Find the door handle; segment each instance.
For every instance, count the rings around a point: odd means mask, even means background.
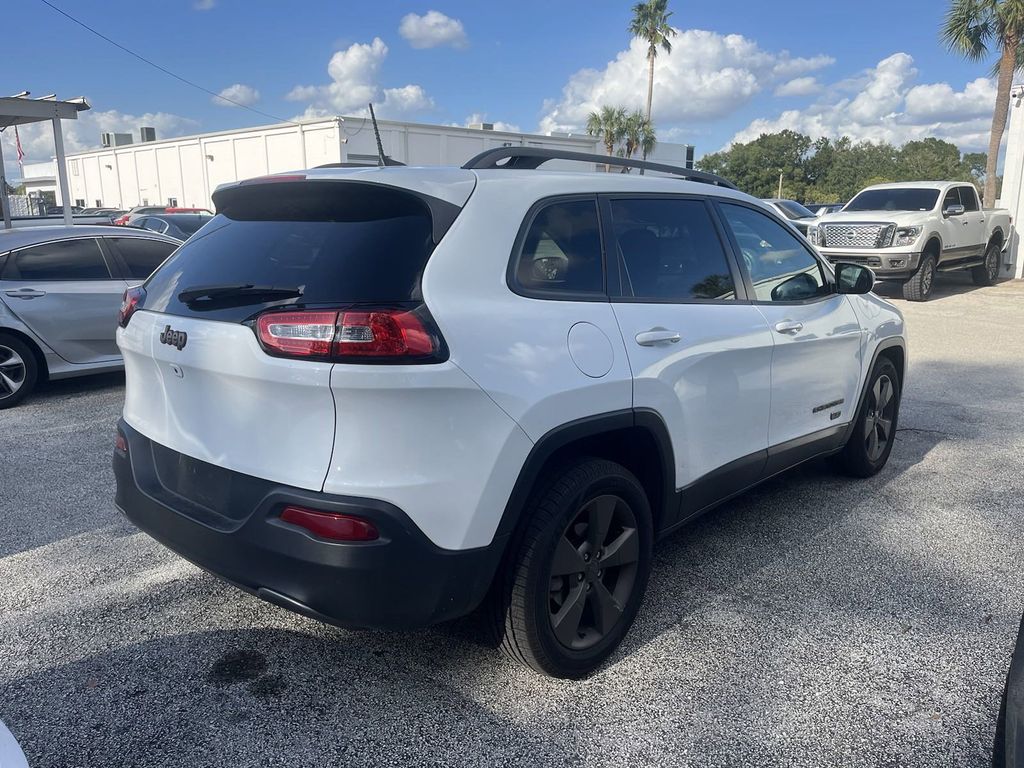
[[[669,330],[660,328],[656,328],[645,332],[638,333],[635,337],[636,342],[642,346],[652,346],[665,343],[675,343],[679,342],[681,338],[679,333]]]
[[[24,288],[17,290],[9,290],[5,292],[8,297],[14,298],[29,299],[45,296],[47,292],[29,288]]]
[[[787,321],[789,320],[776,323],[774,327],[776,332],[786,334],[793,334],[797,333],[803,329],[803,324],[798,321]]]

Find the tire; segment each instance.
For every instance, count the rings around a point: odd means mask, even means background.
[[[492,627],[504,654],[542,674],[560,678],[579,679],[591,673],[613,653],[631,626],[642,601],[651,568],[653,543],[652,515],[646,494],[634,475],[620,465],[603,459],[586,458],[574,462],[545,478],[525,511],[526,524],[507,557],[503,572],[499,574],[491,600]]]
[[[918,269],[913,276],[903,283],[902,290],[904,298],[910,301],[927,301],[932,292],[937,269],[936,256],[931,253],[927,253],[922,256]]]
[[[38,362],[33,350],[17,337],[11,334],[0,332],[0,410],[12,407],[18,404],[33,391],[38,379]]]
[[[847,443],[837,457],[837,464],[842,471],[854,477],[867,478],[879,472],[887,462],[893,446],[897,430],[901,392],[901,384],[895,366],[888,358],[882,357],[876,363],[866,386],[866,391]]]
[[[998,278],[1000,267],[999,262],[999,258],[1001,251],[1000,244],[993,242],[989,244],[985,254],[985,259],[983,264],[972,268],[971,273],[974,284],[980,286],[989,286],[995,283]]]

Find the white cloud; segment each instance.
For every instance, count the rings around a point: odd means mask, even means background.
[[[225,88],[220,91],[218,96],[212,98],[211,100],[215,105],[227,107],[246,106],[250,106],[256,103],[260,100],[261,96],[259,91],[251,86],[239,83],[236,83]]]
[[[825,96],[805,109],[784,111],[776,117],[756,119],[735,135],[729,143],[750,141],[762,134],[788,129],[808,134],[813,138],[849,136],[856,141],[884,141],[899,145],[912,140],[934,137],[954,142],[964,151],[986,149],[995,97],[995,84],[984,77],[967,83],[961,92],[948,83],[915,84],[918,74],[911,56],[905,53],[896,53],[882,60],[874,67],[828,88]]]
[[[208,11],[213,9],[216,5],[217,0],[197,0],[194,4],[194,9],[201,11]]]
[[[805,76],[792,79],[781,85],[776,88],[774,94],[779,97],[802,97],[812,95],[820,92],[821,86],[816,77],[810,76]]]
[[[136,142],[140,140],[138,129],[143,126],[155,127],[158,139],[171,138],[195,132],[200,127],[197,121],[174,114],[161,112],[136,115],[123,113],[116,110],[94,111],[80,112],[77,120],[63,122],[63,135],[66,153],[99,147],[101,143],[100,134],[104,132],[125,132],[132,133]],[[26,163],[48,161],[53,157],[54,149],[51,124],[47,122],[19,126],[19,132]],[[13,128],[0,133],[0,138],[4,143],[4,158],[11,177],[20,176],[16,160],[14,132]]]
[[[388,53],[388,47],[379,37],[369,43],[355,43],[333,54],[327,68],[332,81],[325,85],[297,85],[285,96],[288,100],[308,103],[302,117],[320,117],[331,114],[362,115],[368,113],[367,104],[372,102],[382,115],[400,116],[431,110],[435,103],[421,86],[412,83],[400,87],[382,88],[378,82],[379,70]]]
[[[469,127],[475,124],[488,123],[493,124],[495,130],[516,133],[522,132],[519,125],[501,121],[493,121],[488,118],[486,113],[475,112],[466,117],[462,127]]]
[[[437,47],[447,45],[458,48],[464,48],[468,43],[462,22],[435,10],[431,10],[422,16],[411,12],[402,18],[399,29],[400,35],[408,41],[413,48],[422,49]]]
[[[832,58],[822,55],[806,58],[794,57],[787,51],[771,52],[763,50],[756,42],[740,35],[725,35],[703,30],[684,30],[674,37],[672,54],[659,53],[656,61],[653,118],[658,125],[719,119],[733,113],[765,89],[821,69],[835,62]],[[634,38],[628,50],[622,51],[602,69],[583,69],[571,76],[559,99],[546,102],[541,132],[580,130],[589,113],[604,104],[637,108],[645,106],[647,88],[647,44]]]

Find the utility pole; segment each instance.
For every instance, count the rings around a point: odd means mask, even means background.
[[[781,170],[779,176],[778,191],[777,198],[780,199],[782,198],[783,180],[783,173]]]

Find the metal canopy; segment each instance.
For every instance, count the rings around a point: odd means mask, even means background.
[[[50,121],[53,127],[56,162],[64,215],[64,223],[69,226],[73,223],[61,125],[62,119],[77,119],[78,113],[91,108],[86,99],[82,98],[59,102],[53,95],[37,99],[28,98],[28,91],[18,95],[9,97],[0,97],[0,131],[12,126]],[[3,160],[2,143],[0,143],[0,206],[4,227],[8,229],[12,227],[7,194],[7,184]]]

